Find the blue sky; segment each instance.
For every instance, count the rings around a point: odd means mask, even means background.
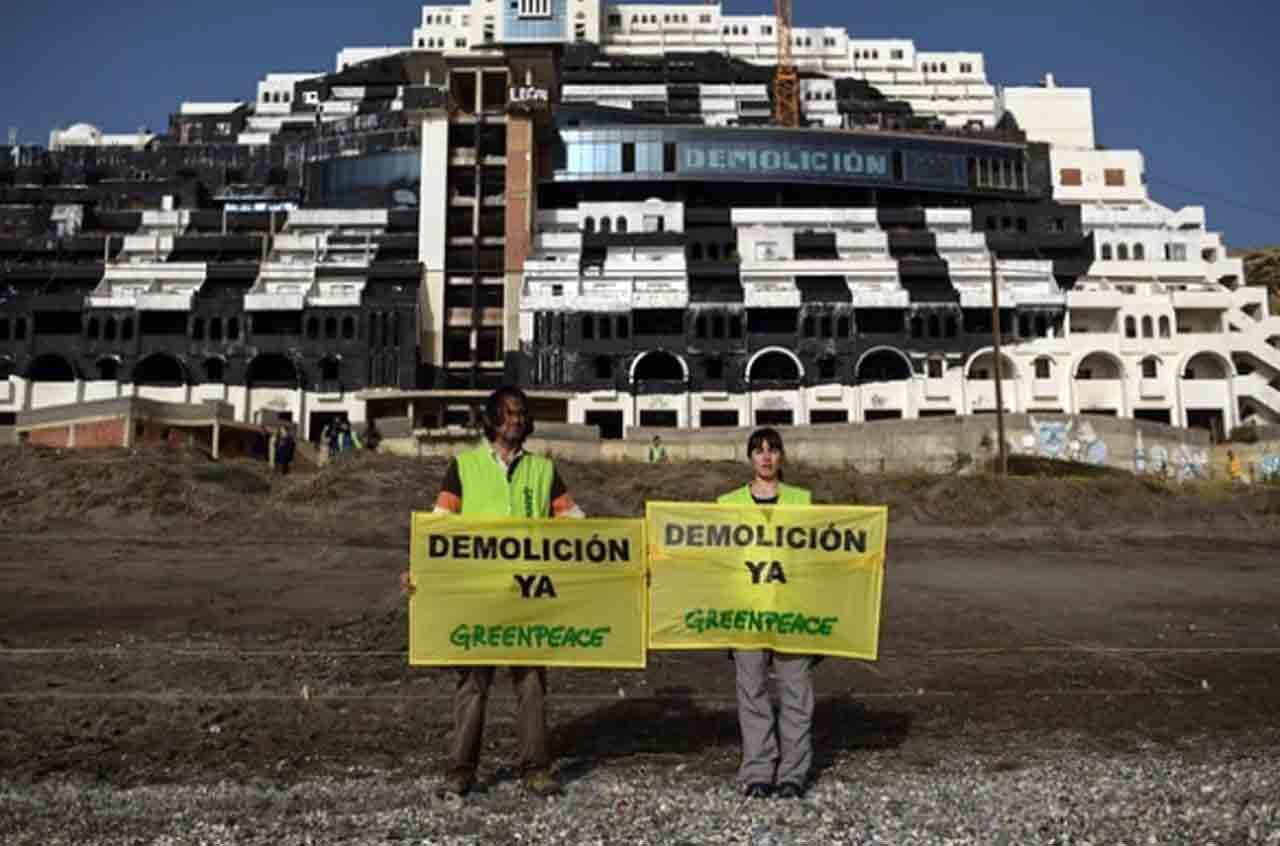
[[[1060,84],[1093,87],[1098,143],[1112,148],[1144,151],[1152,194],[1167,205],[1205,204],[1211,229],[1223,231],[1230,246],[1280,244],[1280,199],[1275,158],[1280,130],[1274,45],[1280,32],[1280,11],[1263,0],[1206,4],[1084,0],[1047,10],[1038,2],[990,0],[979,10],[969,4],[924,2],[864,3],[848,0],[795,0],[797,25],[844,25],[857,37],[912,37],[921,50],[975,50],[985,54],[989,81],[999,85],[1032,84],[1051,71]],[[85,120],[107,131],[131,131],[142,124],[163,132],[169,115],[183,99],[251,99],[256,81],[267,71],[329,71],[340,47],[407,44],[420,15],[420,3],[371,0],[360,3],[224,0],[206,5],[141,0],[117,4],[7,0],[0,38],[0,142],[7,127],[19,127],[22,142],[47,144],[49,129]],[[729,13],[758,14],[772,10],[771,0],[729,0]]]

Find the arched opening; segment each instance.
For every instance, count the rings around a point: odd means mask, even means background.
[[[594,233],[596,229],[595,220],[592,216],[586,216],[583,221],[583,231],[587,233]]]
[[[44,354],[34,359],[28,366],[26,378],[31,381],[44,382],[74,382],[78,378],[73,364],[63,356],[55,354]]]
[[[800,383],[803,376],[800,366],[793,355],[778,349],[761,352],[749,365],[747,376],[749,382]]]
[[[134,326],[133,319],[128,317],[122,321],[121,328],[121,340],[128,341],[133,338]]]
[[[342,319],[342,338],[345,340],[352,340],[355,336],[355,322],[353,317],[347,316]]]
[[[323,385],[329,386],[339,382],[340,378],[340,360],[334,356],[328,356],[320,361],[320,379]]]
[[[326,318],[324,323],[326,339],[335,339],[337,336],[337,319],[331,316]]]
[[[228,340],[234,341],[239,338],[239,322],[237,318],[233,317],[228,319],[227,324],[227,330],[226,334]]]
[[[1110,355],[1099,352],[1088,354],[1076,367],[1075,378],[1082,381],[1119,380],[1123,378],[1120,363]]]
[[[710,260],[715,261],[720,259],[720,250],[719,245],[715,243],[712,243],[707,246],[707,258]]]
[[[1158,318],[1159,336],[1162,338],[1167,338],[1171,337],[1170,320],[1167,316],[1162,316]]]
[[[319,332],[319,321],[315,316],[308,318],[306,326],[306,334],[309,339],[317,339]]]
[[[300,378],[298,370],[293,360],[281,354],[268,353],[257,356],[249,364],[246,376],[246,384],[252,387],[273,387],[296,388],[300,386]]]
[[[864,353],[856,368],[856,382],[861,383],[888,382],[909,380],[912,376],[911,366],[904,354],[895,349],[883,348]]]
[[[911,317],[910,326],[911,338],[921,338],[923,334],[924,320],[918,316]]]
[[[97,379],[103,381],[117,381],[119,374],[119,360],[112,356],[108,356],[99,359],[95,364]]]
[[[1145,338],[1149,338],[1154,337],[1153,322],[1151,316],[1144,316],[1142,319],[1142,336]]]
[[[636,383],[644,381],[659,381],[682,382],[686,379],[686,371],[682,362],[676,355],[662,350],[643,353],[635,362],[632,369],[632,382]]]
[[[222,340],[223,336],[223,325],[222,318],[218,317],[212,317],[209,321],[209,337],[210,341],[218,342]]]
[[[1134,244],[1132,250],[1133,259],[1139,261],[1145,260],[1145,249],[1143,245],[1139,243],[1140,244]]]
[[[694,242],[690,248],[690,258],[694,261],[701,261],[703,258],[703,248],[700,243]]]
[[[200,317],[193,318],[192,324],[191,335],[193,339],[199,341],[204,339],[205,331],[205,326],[204,319]]]
[[[612,230],[612,220],[608,217],[602,217],[599,222],[599,230],[601,234],[610,234]]]
[[[108,318],[104,321],[103,334],[103,339],[109,341],[114,341],[117,336],[117,324],[115,318]]]
[[[204,380],[208,383],[223,383],[225,374],[225,362],[220,357],[212,357],[205,360],[203,367],[204,371]]]
[[[1128,245],[1122,243],[1117,246],[1116,253],[1117,260],[1122,261],[1127,261],[1129,257]]]
[[[619,233],[627,233],[629,228],[627,220],[625,217],[619,216],[616,221],[615,231]]]
[[[1141,378],[1146,379],[1155,379],[1159,377],[1160,361],[1157,356],[1147,356],[1140,362],[1141,372]]]
[[[171,387],[184,385],[187,381],[185,369],[180,361],[172,355],[158,353],[145,357],[134,366],[132,382],[137,385],[145,385]]]
[[[88,338],[96,340],[99,336],[100,329],[98,318],[90,318],[87,323],[86,334]],[[7,339],[7,320],[4,323],[5,330],[4,335]]]
[[[987,350],[973,357],[969,365],[967,378],[971,380],[994,380],[996,371],[994,352]],[[1012,361],[1002,353],[1000,357],[1000,379],[1007,381],[1017,378],[1017,371]]]
[[[1136,319],[1132,316],[1126,316],[1124,322],[1126,338],[1137,338],[1137,326]]]
[[[1230,374],[1230,366],[1219,355],[1203,352],[1191,357],[1184,367],[1183,378],[1189,380],[1220,380],[1228,378]]]
[[[1112,260],[1113,255],[1112,252],[1112,248],[1110,244],[1103,244],[1101,247],[1101,260],[1107,261]]]
[[[1034,378],[1038,380],[1047,380],[1053,377],[1054,362],[1052,358],[1048,356],[1042,356],[1035,359],[1033,366]]]
[[[929,315],[928,322],[928,335],[932,338],[937,338],[941,336],[941,322],[937,314]]]

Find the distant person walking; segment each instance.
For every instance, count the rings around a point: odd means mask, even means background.
[[[669,457],[666,448],[662,443],[660,436],[656,435],[652,439],[651,444],[648,449],[648,463],[665,463]]]
[[[372,452],[376,452],[381,441],[382,437],[375,420],[370,420],[365,431],[363,439],[365,448]]]

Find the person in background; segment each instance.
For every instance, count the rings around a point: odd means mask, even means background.
[[[363,439],[364,445],[369,451],[376,452],[381,441],[382,437],[375,420],[370,420],[366,428]]]
[[[337,456],[339,447],[339,429],[336,421],[331,420],[325,426],[322,432],[321,439],[327,451],[330,462]]]
[[[736,671],[738,714],[743,746],[738,780],[748,798],[765,798],[776,793],[779,798],[795,799],[804,796],[812,764],[812,722],[815,702],[812,677],[815,657],[778,654],[770,650],[733,650]],[[785,454],[781,435],[772,428],[760,428],[749,435],[747,450],[753,473],[750,484],[718,497],[719,504],[804,506],[811,504],[811,493],[806,489],[782,483]],[[780,708],[776,716],[769,692],[770,667],[778,679]]]
[[[275,469],[282,475],[288,475],[296,450],[296,441],[291,429],[288,425],[281,425],[278,430],[275,441],[274,462]]]
[[[433,510],[482,518],[505,517],[532,518],[585,516],[570,494],[550,458],[524,452],[524,443],[534,430],[526,395],[518,387],[500,387],[486,400],[482,421],[487,443],[462,454],[450,462]],[[519,753],[518,764],[526,790],[543,797],[558,794],[561,787],[551,771],[546,718],[546,668],[541,666],[513,666],[509,668],[516,697],[516,729]],[[453,702],[454,731],[449,753],[449,766],[440,793],[463,796],[475,787],[488,695],[497,668],[490,666],[460,667]],[[411,597],[415,591],[409,572],[401,575],[402,590]]]
[[[668,456],[667,451],[661,440],[660,436],[655,435],[648,449],[648,463],[663,463],[667,461]]]
[[[1228,474],[1231,482],[1243,482],[1243,472],[1242,463],[1239,457],[1235,454],[1233,450],[1228,449],[1227,453],[1228,465]]]

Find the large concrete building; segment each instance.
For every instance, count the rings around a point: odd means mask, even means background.
[[[996,375],[1009,411],[1111,414],[1209,428],[1220,436],[1244,420],[1280,421],[1280,323],[1198,208],[1168,209],[1148,197],[1141,152],[1102,150],[1095,144],[1091,91],[1054,83],[998,89],[988,82],[982,53],[924,53],[908,39],[860,39],[839,28],[795,28],[802,128],[772,123],[777,24],[771,16],[733,16],[717,5],[611,5],[598,0],[475,0],[468,6],[426,6],[406,45],[342,49],[332,73],[266,73],[251,100],[180,104],[165,134],[107,135],[84,123],[52,134],[50,148],[13,147],[0,163],[0,425],[21,411],[114,397],[230,404],[238,421],[285,415],[313,437],[330,418],[408,413],[422,427],[467,422],[482,391],[515,381],[535,392],[539,415],[598,425],[607,437],[632,427],[797,424],[994,412]],[[999,300],[1002,362],[992,357],[993,277]]]

